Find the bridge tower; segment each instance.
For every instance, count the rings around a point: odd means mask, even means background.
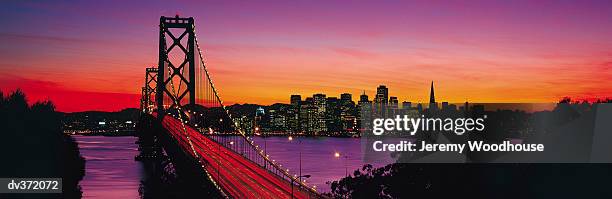
[[[147,97],[146,94],[146,87],[142,87],[141,89],[141,93],[140,110],[144,113],[148,112],[147,111],[147,106],[148,108],[147,101],[145,98]]]
[[[146,68],[145,79],[145,84],[143,88],[142,89],[142,103],[141,108],[143,112],[147,112],[153,109],[149,106],[153,104],[151,100],[151,95],[156,93],[157,82],[158,68],[154,67],[149,67],[151,68]],[[151,84],[154,83],[154,85]]]
[[[164,96],[172,101],[169,107],[173,107],[177,105],[183,105],[182,102],[188,94],[188,103],[193,106],[196,102],[196,98],[195,87],[196,83],[195,72],[195,45],[194,20],[192,17],[186,18],[180,18],[178,15],[174,17],[166,17],[162,16],[160,20],[159,45],[159,57],[157,77],[156,97],[155,98],[159,115],[164,114],[165,110],[164,103]],[[178,57],[169,57],[177,51],[181,54]],[[184,90],[181,90],[181,84],[185,85]],[[183,74],[187,68],[187,75]],[[180,56],[184,54],[184,58]],[[169,37],[169,41],[166,39]],[[169,59],[174,58],[174,60]]]

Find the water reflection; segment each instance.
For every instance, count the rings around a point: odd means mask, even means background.
[[[135,142],[137,138],[133,137],[115,137],[93,136],[74,136],[75,140],[78,142],[81,154],[86,160],[86,170],[84,178],[80,183],[83,193],[83,198],[139,198],[139,194],[138,190],[143,170],[142,165],[138,162],[134,161],[134,157],[138,154],[137,146]]]
[[[313,137],[292,137],[292,141],[285,137],[269,137],[265,138],[259,137],[254,138],[256,144],[263,148],[264,144],[268,154],[286,168],[290,169],[291,173],[298,174],[300,166],[300,150],[301,148],[302,175],[312,175],[306,182],[310,185],[315,185],[320,192],[330,192],[330,186],[325,182],[337,180],[345,176],[347,169],[349,174],[353,171],[360,168],[365,164],[372,164],[375,166],[385,166],[393,161],[391,157],[382,157],[374,162],[364,162],[362,158],[361,142],[360,138]],[[335,153],[339,153],[339,157],[335,157]]]
[[[166,192],[184,193],[193,190],[184,190],[184,185],[169,185],[176,188],[163,188],[156,185],[150,185],[152,178],[159,178],[160,174],[148,176],[143,164],[133,159],[139,152],[135,143],[137,137],[74,136],[86,161],[86,173],[84,178],[80,183],[83,193],[83,198],[140,198],[139,189],[141,187],[140,193],[150,193],[157,195]],[[293,137],[292,141],[285,137],[269,137],[265,139],[261,137],[256,137],[254,142],[263,148],[265,142],[267,153],[286,168],[290,169],[291,173],[298,174],[300,165],[300,152],[301,150],[302,174],[312,175],[306,182],[311,185],[316,185],[318,190],[322,192],[330,192],[330,187],[326,182],[340,179],[345,176],[345,171],[352,172],[367,163],[362,160],[361,140],[357,138],[343,138],[321,137],[317,138],[307,137]],[[374,163],[375,166],[383,166],[393,161],[390,157],[381,157],[378,163]],[[334,153],[339,153],[341,157],[335,157]],[[145,182],[147,186],[140,185]],[[154,190],[141,190],[144,188]]]

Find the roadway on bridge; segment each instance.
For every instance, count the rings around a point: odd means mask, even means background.
[[[177,142],[185,152],[194,156],[194,150],[204,165],[204,168],[213,179],[229,195],[234,198],[291,198],[292,188],[290,182],[269,171],[241,155],[223,146],[192,128],[186,125],[181,124],[180,120],[166,115],[163,120],[163,126]],[[309,194],[305,191],[293,186],[293,198],[309,198]],[[186,137],[189,136],[189,141]]]

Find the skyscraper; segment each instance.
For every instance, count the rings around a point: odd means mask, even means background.
[[[288,118],[287,119],[288,126],[290,131],[297,132],[300,130],[299,124],[300,106],[302,104],[300,95],[291,95],[290,101],[291,105],[287,111]]]
[[[367,96],[364,90],[362,95],[360,95],[360,99],[358,103],[360,104],[365,103],[369,103],[369,99],[368,94]]]
[[[282,131],[286,130],[287,124],[287,120],[285,116],[281,111],[273,109],[272,109],[268,111],[268,115],[269,123],[270,130],[275,131]]]
[[[336,97],[328,97],[326,103],[327,103],[325,115],[326,131],[329,132],[340,132],[341,130],[341,123],[340,119],[342,108],[346,106],[341,105],[343,101],[337,99],[339,98]]]
[[[367,120],[371,119],[372,113],[372,105],[370,100],[369,102],[369,98],[366,94],[364,90],[363,92],[360,96],[360,100],[358,102],[358,107],[357,122],[356,126],[358,126],[363,129],[369,129],[371,126],[369,122],[360,122],[363,120]]]
[[[340,97],[340,100],[345,103],[352,101],[352,95],[349,93],[342,93]]]
[[[383,104],[387,104],[388,102],[388,88],[384,85],[380,85],[377,89],[377,91],[375,99],[375,103]]]
[[[265,110],[261,107],[256,108],[255,117],[253,121],[254,122],[253,126],[255,131],[255,133],[259,133],[259,132],[262,128],[263,127],[262,122],[262,118],[265,114]]]
[[[313,104],[317,109],[317,125],[315,125],[315,131],[318,132],[325,131],[327,130],[326,125],[326,111],[327,99],[325,94],[314,94],[313,97]]]
[[[430,93],[430,104],[432,103],[436,103],[435,99],[434,90],[434,85],[432,80],[431,84]]]
[[[394,96],[390,96],[389,101],[389,107],[392,108],[393,108],[397,109],[398,107],[399,102],[398,101],[397,97]]]
[[[430,92],[430,96],[429,109],[432,110],[438,110],[437,104],[435,100],[434,89],[434,85],[432,80],[431,85]]]
[[[412,107],[410,106],[412,106],[411,102],[405,101],[403,102],[402,103],[402,108],[405,109],[411,109]]]
[[[449,108],[449,103],[447,102],[442,102],[442,108],[441,106],[442,110],[448,110]]]
[[[394,96],[391,96],[389,99],[389,103],[394,104],[398,104],[399,102],[398,103],[398,98]]]
[[[393,96],[391,96],[389,97],[389,101],[388,103],[384,109],[387,109],[384,111],[386,111],[385,115],[389,116],[393,116],[393,115],[397,114],[398,109],[399,107],[398,102],[399,104],[397,97]]]
[[[326,101],[326,95],[324,94],[314,94],[313,97],[313,104],[319,108],[323,111],[325,111]]]
[[[318,123],[318,119],[317,114],[318,109],[310,102],[312,101],[304,101],[306,102],[300,105],[299,116],[299,121],[297,125],[298,125],[300,130],[305,133],[310,133],[314,132],[316,127]]]
[[[291,95],[290,101],[291,105],[296,105],[296,106],[300,104],[301,100],[301,96],[299,95]]]

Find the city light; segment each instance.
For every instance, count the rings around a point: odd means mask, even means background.
[[[290,135],[288,138],[289,141],[292,141],[293,139],[292,135],[291,137]]]
[[[340,157],[340,153],[339,152],[335,152],[334,155],[334,157],[339,158]]]

